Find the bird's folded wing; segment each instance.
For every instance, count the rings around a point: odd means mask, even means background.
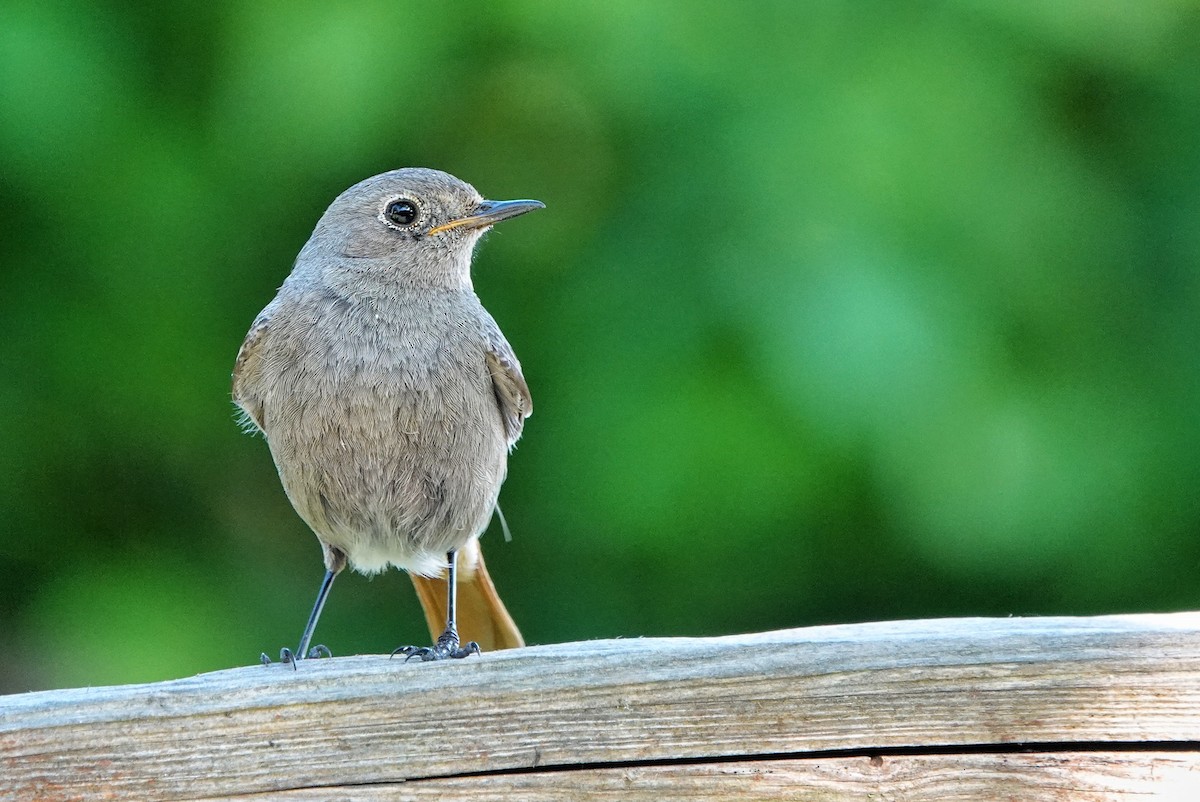
[[[521,371],[520,365],[508,344],[502,340],[491,344],[485,355],[486,363],[492,378],[494,392],[503,420],[509,447],[513,445],[521,435],[525,419],[532,415],[532,403],[530,391]]]
[[[247,424],[251,424],[261,431],[265,430],[265,413],[258,378],[263,358],[262,351],[269,329],[270,318],[264,314],[260,314],[249,331],[238,353],[232,375],[232,390],[233,400],[244,411]]]

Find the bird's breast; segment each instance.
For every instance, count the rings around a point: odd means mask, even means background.
[[[416,432],[431,436],[457,425],[476,430],[498,415],[484,356],[485,344],[475,312],[478,305],[456,294],[415,293],[410,297],[355,302],[336,298],[320,306],[309,325],[293,334],[297,342],[287,363],[277,365],[286,397],[278,399],[282,405],[304,410],[307,416],[324,420],[326,425],[343,425],[365,438]]]
[[[455,539],[473,537],[486,525],[506,471],[507,444],[484,354],[486,345],[469,303],[434,297],[376,308],[371,304],[340,300],[324,303],[284,336],[270,368],[274,375],[266,402],[266,434],[288,494],[307,521],[327,540],[354,549],[353,543],[365,538],[389,542],[398,537],[436,543],[440,550]]]

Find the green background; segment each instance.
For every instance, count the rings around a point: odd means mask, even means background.
[[[476,258],[476,288],[520,355],[536,402],[502,499],[515,540],[484,539],[492,573],[530,643],[640,635],[710,635],[834,622],[936,616],[1083,614],[1200,608],[1200,324],[1200,9],[1192,2],[874,2],[318,3],[243,3],[0,3],[0,691],[153,680],[248,663],[297,639],[322,571],[319,547],[284,498],[264,442],[238,433],[229,399],[229,373],[240,341],[331,199],[355,181],[396,166],[435,166],[465,178],[490,198],[535,197],[549,208],[497,228]],[[406,577],[339,579],[317,636],[337,654],[379,652],[428,638]]]

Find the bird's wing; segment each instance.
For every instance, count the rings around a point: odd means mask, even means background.
[[[532,415],[532,401],[529,388],[522,374],[520,364],[507,342],[501,339],[490,339],[485,356],[486,363],[492,379],[493,388],[504,425],[510,449],[520,437],[525,419]]]
[[[270,317],[264,312],[256,318],[238,353],[232,375],[232,395],[235,402],[244,412],[245,417],[243,422],[249,427],[256,428],[260,431],[265,431],[265,413],[263,399],[259,391],[260,384],[258,380],[263,360],[263,346],[266,341],[270,326]]]

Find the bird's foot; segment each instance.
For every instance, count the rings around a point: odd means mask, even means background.
[[[461,659],[473,654],[481,654],[480,646],[474,640],[461,645],[457,632],[453,630],[448,630],[440,636],[432,647],[424,647],[406,646],[398,648],[391,653],[392,657],[401,654],[405,655],[405,661],[415,658],[425,661],[443,660],[448,658]]]
[[[290,649],[285,647],[280,650],[279,662],[283,664],[290,664],[295,671],[298,662],[302,659],[306,659],[327,658],[332,657],[331,651],[324,645],[318,645],[309,649],[307,655],[303,658],[299,657]],[[270,665],[273,661],[265,652],[260,655],[260,659],[263,665]]]

